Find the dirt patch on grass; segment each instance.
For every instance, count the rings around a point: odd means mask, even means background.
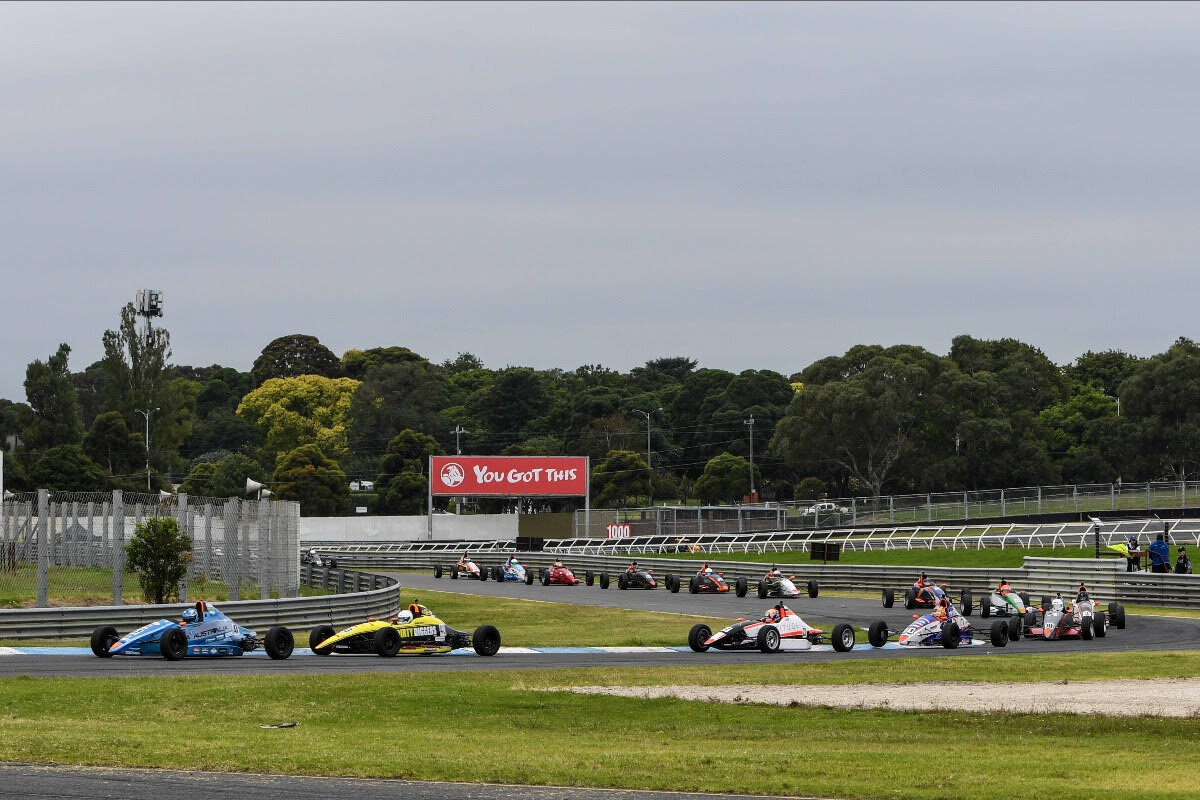
[[[1200,717],[1200,678],[1140,680],[1064,681],[1049,683],[955,683],[818,685],[812,686],[767,686],[763,685],[626,687],[572,687],[567,690],[579,693],[644,698],[674,698],[705,702],[912,711],[950,710],[980,712],[1097,714],[1115,716]]]

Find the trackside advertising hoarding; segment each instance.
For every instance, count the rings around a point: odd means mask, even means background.
[[[433,496],[504,496],[509,497],[587,496],[587,457],[537,457],[467,456],[431,456],[431,492]]]

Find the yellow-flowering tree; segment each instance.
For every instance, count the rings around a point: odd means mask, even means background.
[[[270,379],[244,397],[236,412],[238,417],[259,427],[266,439],[265,448],[273,457],[307,444],[316,444],[324,454],[341,459],[347,454],[346,417],[354,394],[361,382],[347,378],[331,378],[315,375],[302,375],[296,377]]]

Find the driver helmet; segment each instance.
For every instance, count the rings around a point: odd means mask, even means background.
[[[920,575],[920,581],[924,581],[928,580],[927,575],[924,571]]]
[[[193,607],[184,610],[182,615],[183,621],[187,624],[193,623],[197,621],[198,617],[197,610]]]
[[[398,623],[403,624],[411,622],[413,618],[413,613],[408,610],[404,610],[399,613],[398,618]]]
[[[468,555],[464,555],[463,557],[463,561],[466,562],[471,562],[472,558]]]
[[[1064,608],[1064,604],[1062,598],[1058,597],[1052,599],[1051,606],[1052,610],[1061,612]]]
[[[513,564],[517,564],[518,560],[516,556],[515,555],[510,557],[510,563]]]
[[[765,617],[767,621],[772,622],[778,622],[780,618],[780,612],[777,607],[773,607],[767,611]]]

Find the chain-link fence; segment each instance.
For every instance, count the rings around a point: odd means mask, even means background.
[[[174,517],[193,543],[185,580],[179,586],[180,599],[230,600],[297,596],[299,589],[299,505],[293,502],[125,493],[55,493],[42,491],[7,496],[0,504],[0,608],[122,604],[126,602],[144,602],[137,576],[126,571],[125,548],[140,523],[154,517]]]

